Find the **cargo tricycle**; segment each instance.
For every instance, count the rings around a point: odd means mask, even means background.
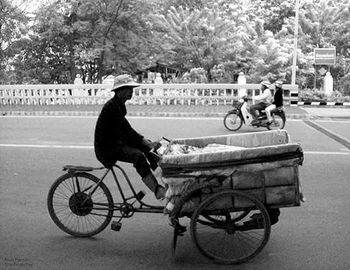
[[[255,257],[264,247],[268,241],[272,229],[267,209],[298,206],[302,198],[300,187],[298,168],[303,162],[303,153],[299,144],[289,142],[289,134],[283,130],[265,132],[170,140],[159,161],[162,179],[168,188],[166,201],[161,205],[151,205],[144,202],[145,193],[136,191],[124,169],[117,163],[111,168],[67,165],[62,168],[67,172],[54,182],[49,191],[47,201],[48,211],[53,221],[64,232],[77,237],[90,237],[97,234],[106,228],[115,217],[111,225],[112,230],[120,231],[123,218],[130,218],[136,213],[168,214],[170,223],[173,228],[171,248],[174,256],[178,238],[185,234],[186,228],[179,223],[182,218],[190,218],[190,236],[201,254],[216,262],[224,264],[238,264],[246,262]],[[197,153],[187,153],[171,155],[171,148],[174,144],[203,148],[214,145],[224,145],[229,147],[220,151]],[[114,198],[103,180],[112,173],[120,196]],[[131,195],[126,193],[119,178],[123,178],[129,188]],[[91,173],[98,170],[104,171],[102,177],[98,177]],[[124,177],[117,177],[117,171]]]

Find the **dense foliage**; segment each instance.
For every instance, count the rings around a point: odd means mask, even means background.
[[[291,81],[295,15],[295,0],[198,0],[194,1],[178,0],[83,0],[50,0],[43,3],[33,16],[29,17],[20,1],[0,0],[0,84],[27,83],[72,83],[77,73],[82,75],[84,82],[97,83],[110,74],[117,74],[127,72],[134,74],[158,63],[169,66],[186,73],[181,79],[199,82],[234,82],[239,72],[246,73],[248,83],[256,83],[263,79]],[[298,40],[297,82],[301,88],[310,89],[321,88],[322,77],[319,71],[322,66],[314,66],[314,47],[336,47],[337,55],[336,65],[329,67],[334,79],[335,89],[340,93],[348,95],[350,82],[349,71],[350,45],[350,5],[348,0],[300,0]]]

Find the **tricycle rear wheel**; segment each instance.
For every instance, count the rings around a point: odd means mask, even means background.
[[[109,190],[102,181],[92,195],[88,195],[100,180],[95,176],[84,172],[78,172],[73,174],[67,173],[58,178],[50,188],[47,199],[47,205],[50,216],[56,225],[63,231],[76,237],[90,237],[97,234],[106,228],[113,216],[113,207],[114,205],[112,196]]]
[[[253,258],[261,251],[268,241],[271,228],[269,217],[265,207],[260,201],[253,197],[242,192],[230,190],[215,193],[202,202],[195,211],[191,218],[191,236],[193,241],[201,253],[205,256],[219,263],[226,264],[238,264],[246,262]],[[254,220],[257,226],[251,226]]]

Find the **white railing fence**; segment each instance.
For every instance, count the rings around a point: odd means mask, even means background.
[[[135,88],[133,99],[127,102],[130,104],[165,104],[163,105],[178,104],[189,105],[208,104],[212,105],[231,104],[233,100],[238,99],[239,95],[242,91],[246,91],[249,96],[254,96],[260,94],[260,84],[143,84],[139,87]],[[112,85],[104,84],[85,84],[81,85],[67,84],[56,84],[52,85],[0,85],[0,105],[78,105],[83,104],[88,105],[99,104],[103,104],[114,95],[110,90]],[[285,105],[290,105],[297,104],[298,94],[298,87],[295,85],[284,85]]]

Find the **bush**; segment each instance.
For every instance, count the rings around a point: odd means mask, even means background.
[[[350,96],[344,96],[341,92],[337,91],[334,91],[330,97],[328,97],[327,101],[332,102],[349,102],[350,100]]]
[[[339,92],[340,92],[345,96],[350,96],[350,74],[348,74],[346,75],[340,79],[339,84]]]
[[[313,101],[317,102],[321,102],[326,101],[327,98],[324,93],[316,89],[301,89],[298,96],[300,101],[307,102],[313,102]]]
[[[342,92],[338,91],[334,91],[331,96],[326,96],[323,91],[316,89],[301,89],[298,96],[299,97],[299,101],[308,102],[349,102],[350,100],[350,96],[344,96]]]
[[[224,81],[225,77],[225,70],[224,65],[220,64],[221,65],[215,65],[210,71],[210,72],[213,82],[219,83]]]

